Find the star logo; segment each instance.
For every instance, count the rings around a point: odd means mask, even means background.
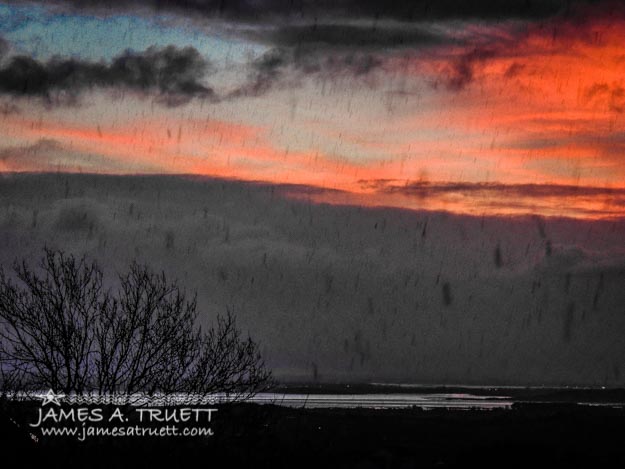
[[[63,394],[55,394],[53,390],[51,389],[43,396],[42,397],[42,407],[46,405],[51,403],[60,406],[60,399],[64,398],[66,396]]]

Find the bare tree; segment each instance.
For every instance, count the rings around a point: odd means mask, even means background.
[[[218,317],[215,326],[203,331],[198,325],[195,294],[190,300],[176,282],[169,282],[164,273],[156,274],[145,266],[133,263],[127,273],[120,274],[118,288],[113,291],[103,287],[103,272],[96,263],[57,251],[46,249],[38,270],[32,270],[25,261],[14,264],[15,280],[10,279],[0,268],[0,366],[6,378],[3,382],[22,389],[51,389],[77,393],[92,392],[129,395],[134,393],[159,394],[185,393],[203,396],[215,393],[224,393],[232,400],[245,400],[270,385],[271,377],[259,353],[258,346],[251,338],[242,336],[231,313]]]

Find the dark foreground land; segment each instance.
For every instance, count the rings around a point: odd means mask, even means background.
[[[35,442],[29,437],[27,421],[32,421],[39,404],[6,405],[2,414],[0,439],[3,467],[88,467],[109,468],[172,467],[233,468],[238,467],[305,468],[346,467],[371,468],[463,467],[476,464],[480,467],[625,467],[625,410],[606,406],[583,407],[572,404],[517,404],[510,410],[473,411],[423,410],[320,409],[310,410],[251,404],[220,408],[212,424],[215,436],[200,438],[127,438],[89,439],[82,443],[73,438],[47,437]]]

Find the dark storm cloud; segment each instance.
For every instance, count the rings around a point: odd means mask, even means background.
[[[332,79],[344,76],[351,78],[366,78],[370,73],[383,66],[385,62],[379,54],[358,51],[329,53],[320,54],[304,48],[291,49],[275,48],[248,64],[249,76],[245,83],[229,94],[227,98],[235,98],[245,96],[259,96],[273,89],[279,84],[288,82],[291,86],[305,78]]]
[[[372,19],[366,14],[355,5],[353,10],[328,16],[320,13],[312,21],[298,18],[295,22],[268,23],[247,34],[248,38],[293,51],[291,64],[306,72],[317,72],[326,68],[332,75],[341,70],[357,75],[362,74],[359,67],[350,62],[347,52],[358,52],[357,60],[360,65],[364,56],[373,59],[365,72],[384,66],[389,57],[417,58],[425,51],[428,57],[438,59],[444,64],[434,85],[442,85],[452,91],[459,91],[474,81],[477,71],[489,61],[503,57],[514,58],[519,44],[531,37],[540,36],[553,40],[574,40],[596,45],[597,37],[591,25],[596,18],[625,19],[625,7],[615,2],[573,2],[564,5],[557,2],[525,3],[523,8],[514,2],[505,4],[505,8],[498,2],[445,2],[426,8],[427,12],[422,15],[394,15],[384,8]],[[610,106],[612,110],[621,112],[624,93],[621,89],[611,90]],[[505,73],[505,79],[514,78],[522,72],[524,64],[515,62]],[[547,51],[538,48],[533,51],[524,50],[518,59],[526,59],[533,54],[539,55]],[[469,30],[459,22],[455,27],[450,20],[470,21],[474,27]],[[495,19],[504,21],[499,24],[491,21]],[[518,18],[524,21],[505,21]]]
[[[172,106],[184,103],[195,97],[202,98],[214,98],[214,93],[212,89],[202,84],[202,80],[209,68],[209,64],[194,48],[188,47],[180,49],[173,46],[162,48],[151,47],[142,52],[127,51],[116,57],[110,63],[96,62],[77,59],[55,57],[45,63],[23,55],[8,57],[0,68],[0,93],[15,96],[35,96],[44,98],[50,102],[63,101],[72,102],[84,89],[99,88],[116,88],[149,93],[156,93],[160,102]]]
[[[429,23],[450,20],[485,21],[518,19],[539,20],[569,13],[588,3],[574,0],[543,0],[539,1],[511,0],[505,2],[489,0],[464,1],[460,0],[419,0],[408,2],[404,0],[233,0],[98,0],[94,1],[78,0],[56,0],[44,3],[48,6],[69,7],[75,10],[109,14],[119,12],[130,12],[141,15],[151,15],[162,12],[172,12],[183,18],[215,20],[228,26],[228,30],[254,40],[280,47],[293,47],[312,44],[317,48],[408,48],[434,45],[448,42],[451,38],[427,28]],[[33,3],[15,0],[11,3]],[[598,1],[593,3],[602,4],[607,2]]]
[[[44,3],[64,4],[80,9],[112,11],[119,10],[134,10],[145,7],[193,16],[219,17],[233,20],[248,21],[260,21],[280,17],[317,18],[352,18],[377,19],[384,18],[402,21],[410,21],[444,19],[493,19],[516,18],[542,18],[549,17],[567,10],[573,4],[583,2],[572,0],[542,0],[538,1],[518,0],[499,1],[489,0],[417,0],[411,1],[397,0],[255,0],[92,0],[55,0]],[[26,3],[18,0],[12,3]],[[584,3],[602,3],[593,1]]]
[[[331,48],[368,49],[417,47],[439,45],[450,41],[447,37],[430,30],[424,26],[389,23],[368,22],[367,24],[304,24],[279,26],[254,33],[249,37],[285,47],[313,46],[317,49]]]
[[[0,92],[16,95],[35,95],[53,99],[55,91],[63,93],[62,98],[74,98],[77,92],[89,87],[118,87],[159,93],[161,101],[168,105],[182,104],[194,97],[225,99],[262,95],[278,86],[297,86],[306,78],[368,77],[370,72],[380,69],[392,72],[397,59],[418,64],[422,53],[442,64],[432,84],[458,92],[473,82],[480,67],[489,61],[514,54],[515,46],[533,33],[556,38],[571,36],[581,40],[595,41],[596,37],[582,25],[592,17],[625,16],[625,10],[616,3],[604,1],[590,2],[555,0],[536,1],[516,0],[505,2],[486,0],[468,2],[457,0],[427,1],[372,1],[341,0],[333,1],[279,0],[194,0],[178,1],[156,0],[128,1],[105,0],[90,2],[79,0],[58,0],[45,3],[57,8],[100,14],[127,12],[139,15],[153,15],[160,12],[174,12],[181,18],[206,20],[221,33],[273,47],[268,53],[248,63],[248,79],[234,90],[218,98],[212,89],[201,83],[207,65],[194,48],[175,50],[176,58],[160,57],[168,49],[118,57],[110,65],[64,59],[41,63],[26,57],[14,57],[0,72]],[[624,109],[621,89],[609,96],[611,109],[619,112]],[[523,69],[520,63],[506,71],[505,78],[513,78]],[[469,21],[474,27],[466,29]]]
[[[137,1],[123,0],[55,0],[46,4],[99,14],[130,12],[141,15],[151,15],[162,12],[174,13],[183,18],[214,20],[228,26],[229,31],[247,38],[280,47],[293,47],[307,45],[322,49],[339,47],[379,49],[392,48],[409,48],[434,45],[448,42],[451,38],[427,28],[429,23],[450,20],[484,21],[520,19],[527,20],[541,20],[579,10],[578,6],[589,3],[575,0],[544,0],[540,1],[510,0],[505,2],[489,0],[464,1],[460,0],[418,0],[410,2],[403,0],[254,0],[141,0]],[[591,3],[604,4],[609,2],[596,1]],[[19,0],[11,3],[28,3]]]
[[[475,66],[506,51],[500,37],[483,38],[480,23],[518,19],[532,22],[565,17],[584,17],[578,12],[588,7],[588,2],[565,0],[545,0],[541,1],[513,0],[505,2],[486,0],[465,1],[457,0],[420,0],[409,2],[402,0],[379,1],[375,0],[167,0],[56,0],[45,5],[63,9],[100,14],[127,12],[140,15],[152,15],[163,12],[174,13],[181,18],[208,20],[225,34],[290,51],[279,59],[285,63],[277,65],[271,70],[262,70],[258,62],[251,64],[250,80],[229,94],[228,98],[260,95],[271,89],[290,67],[301,73],[325,74],[330,77],[343,74],[361,76],[384,65],[386,57],[395,50],[417,55],[420,50],[453,45],[465,47],[466,51],[460,55],[447,57],[444,49],[439,56],[448,62],[438,82],[455,91],[460,90],[473,81]],[[213,93],[192,80],[186,80],[180,91],[165,93],[175,104],[197,94],[208,95]],[[477,21],[478,29],[462,39],[455,34],[456,28],[436,29],[433,24],[454,20]],[[604,11],[603,6],[614,2],[591,2],[593,8]],[[295,84],[301,77],[296,74],[290,77]]]
[[[447,44],[458,43],[458,41],[443,34],[428,30],[425,26],[388,24],[316,24],[305,24],[270,26],[244,34],[247,38],[276,47],[251,63],[250,80],[233,95],[259,95],[271,89],[288,71],[293,72],[289,77],[299,79],[303,75],[321,78],[335,78],[342,75],[353,77],[362,77],[377,69],[383,67],[390,53],[408,48],[418,49]]]

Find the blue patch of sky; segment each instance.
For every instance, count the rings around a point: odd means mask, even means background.
[[[151,46],[163,47],[171,44],[180,47],[193,46],[203,55],[215,63],[242,63],[249,59],[249,56],[257,56],[267,50],[264,46],[227,37],[220,37],[218,33],[208,33],[196,25],[170,21],[165,18],[151,18],[126,14],[102,17],[48,10],[40,5],[11,6],[0,3],[0,34],[9,42],[16,53],[29,55],[40,60],[44,60],[56,55],[93,60],[109,60],[127,49],[142,51]]]

